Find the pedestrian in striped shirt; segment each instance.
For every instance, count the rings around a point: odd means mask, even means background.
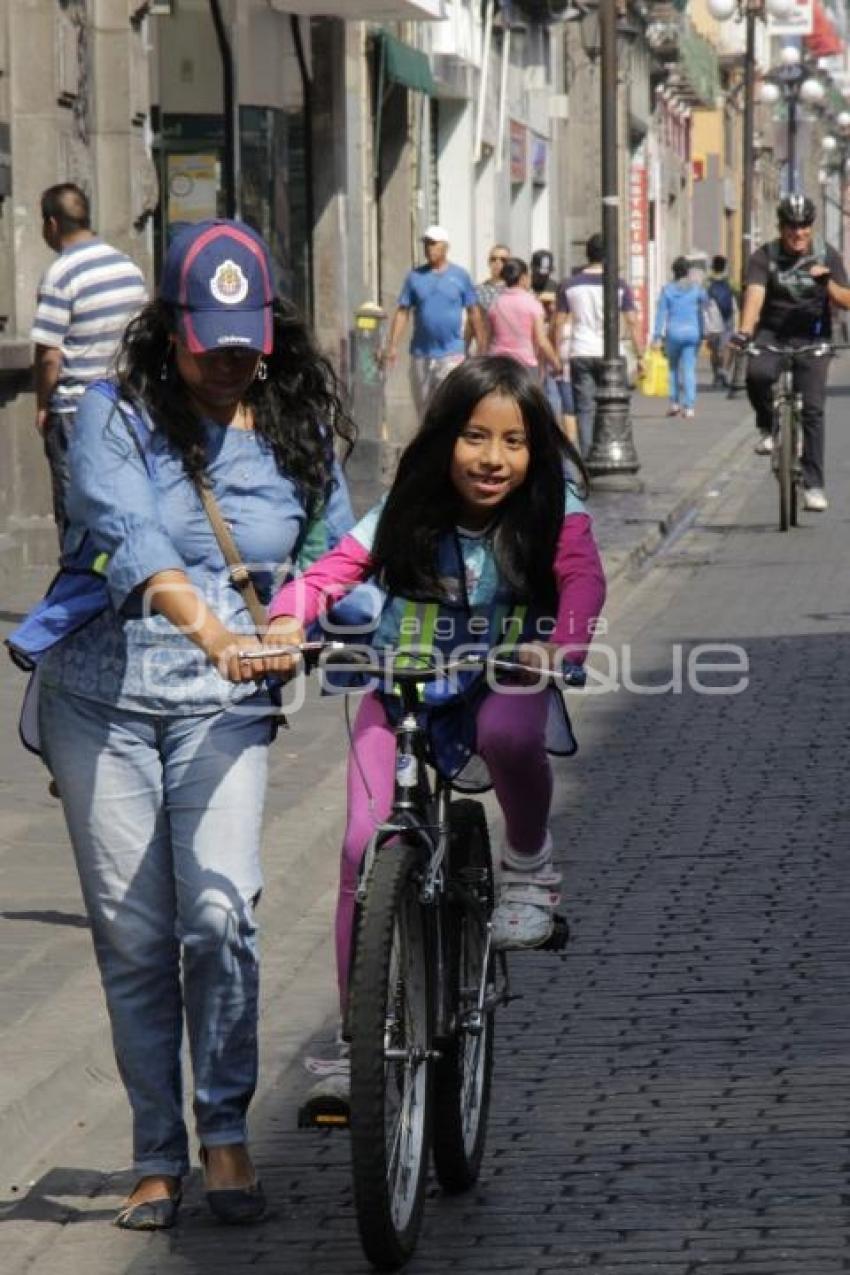
[[[89,203],[84,191],[70,182],[49,187],[41,196],[42,232],[45,242],[58,256],[45,273],[39,286],[36,314],[30,338],[35,345],[36,427],[43,439],[51,473],[54,514],[61,543],[66,525],[66,497],[68,482],[67,448],[77,406],[88,384],[105,376],[127,324],[148,300],[142,271],[131,259],[98,237],[91,229]]]

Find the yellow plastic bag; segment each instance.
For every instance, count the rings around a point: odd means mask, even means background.
[[[667,397],[669,393],[669,367],[667,359],[662,350],[651,347],[645,353],[643,375],[639,383],[639,388],[642,393],[648,396],[659,397]]]

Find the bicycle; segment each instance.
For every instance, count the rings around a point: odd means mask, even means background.
[[[798,499],[801,476],[800,458],[802,453],[802,396],[794,387],[794,359],[804,354],[822,357],[833,354],[835,347],[829,342],[821,341],[816,343],[791,347],[782,347],[769,344],[746,346],[745,354],[756,357],[763,352],[781,356],[779,373],[774,386],[773,411],[773,438],[772,467],[779,484],[779,527],[784,532],[798,525]]]
[[[527,676],[530,670],[511,660],[472,655],[446,662],[404,651],[374,653],[336,643],[306,643],[296,649],[326,674],[355,672],[374,677],[401,697],[401,712],[396,731],[395,790],[391,815],[376,831],[365,856],[357,898],[354,951],[345,1036],[350,1041],[351,1091],[348,1121],[335,1105],[330,1110],[301,1108],[300,1126],[350,1127],[355,1210],[364,1253],[377,1268],[390,1271],[404,1264],[414,1252],[421,1225],[430,1152],[439,1184],[449,1194],[467,1190],[477,1181],[484,1153],[493,1063],[495,1010],[512,999],[505,952],[492,950],[490,924],[495,892],[487,824],[482,804],[467,798],[452,801],[452,783],[433,770],[418,691],[426,683],[471,670]],[[575,687],[585,684],[584,670],[572,665],[559,674],[541,670],[539,679]],[[569,937],[565,918],[556,915],[550,939],[537,949],[561,950]]]

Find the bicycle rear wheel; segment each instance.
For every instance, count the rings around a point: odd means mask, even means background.
[[[366,1256],[378,1269],[391,1270],[401,1266],[414,1252],[422,1219],[430,1143],[432,1091],[431,1064],[432,1005],[429,960],[428,918],[420,898],[422,852],[417,846],[402,842],[379,851],[371,872],[359,924],[349,1003],[348,1023],[351,1040],[351,1137],[354,1198],[360,1236]]]
[[[451,839],[449,857],[447,901],[444,914],[446,967],[452,1034],[440,1044],[440,1058],[435,1070],[435,1120],[433,1147],[436,1176],[446,1192],[459,1192],[472,1187],[478,1177],[485,1147],[493,1062],[494,1036],[494,1012],[492,1006],[478,1012],[479,994],[483,980],[488,997],[492,992],[494,958],[487,951],[488,923],[494,904],[493,875],[486,818],[479,802],[464,800],[453,803],[450,809]]]
[[[796,463],[793,442],[792,404],[786,399],[782,399],[777,406],[777,425],[776,436],[777,462],[776,471],[779,484],[780,507],[779,529],[784,532],[788,530],[791,524],[792,503],[794,486],[794,471]]]

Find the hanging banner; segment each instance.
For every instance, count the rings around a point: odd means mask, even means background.
[[[807,49],[818,58],[825,57],[833,57],[842,53],[844,49],[844,41],[838,33],[833,20],[827,13],[820,0],[814,0],[812,33],[806,37],[805,41]]]
[[[512,184],[523,184],[527,178],[527,129],[523,124],[511,119],[510,124],[509,144],[510,148],[510,180]]]
[[[812,34],[814,23],[814,0],[795,0],[794,7],[792,11],[781,19],[767,15],[767,26],[769,36],[786,36],[791,35],[804,36]]]
[[[547,139],[532,133],[531,144],[531,159],[532,181],[535,186],[542,186],[547,184],[548,178],[549,156],[549,144]]]
[[[635,154],[630,167],[629,184],[628,280],[634,295],[642,344],[646,343],[649,312],[648,276],[649,182],[645,147],[641,146]]]

